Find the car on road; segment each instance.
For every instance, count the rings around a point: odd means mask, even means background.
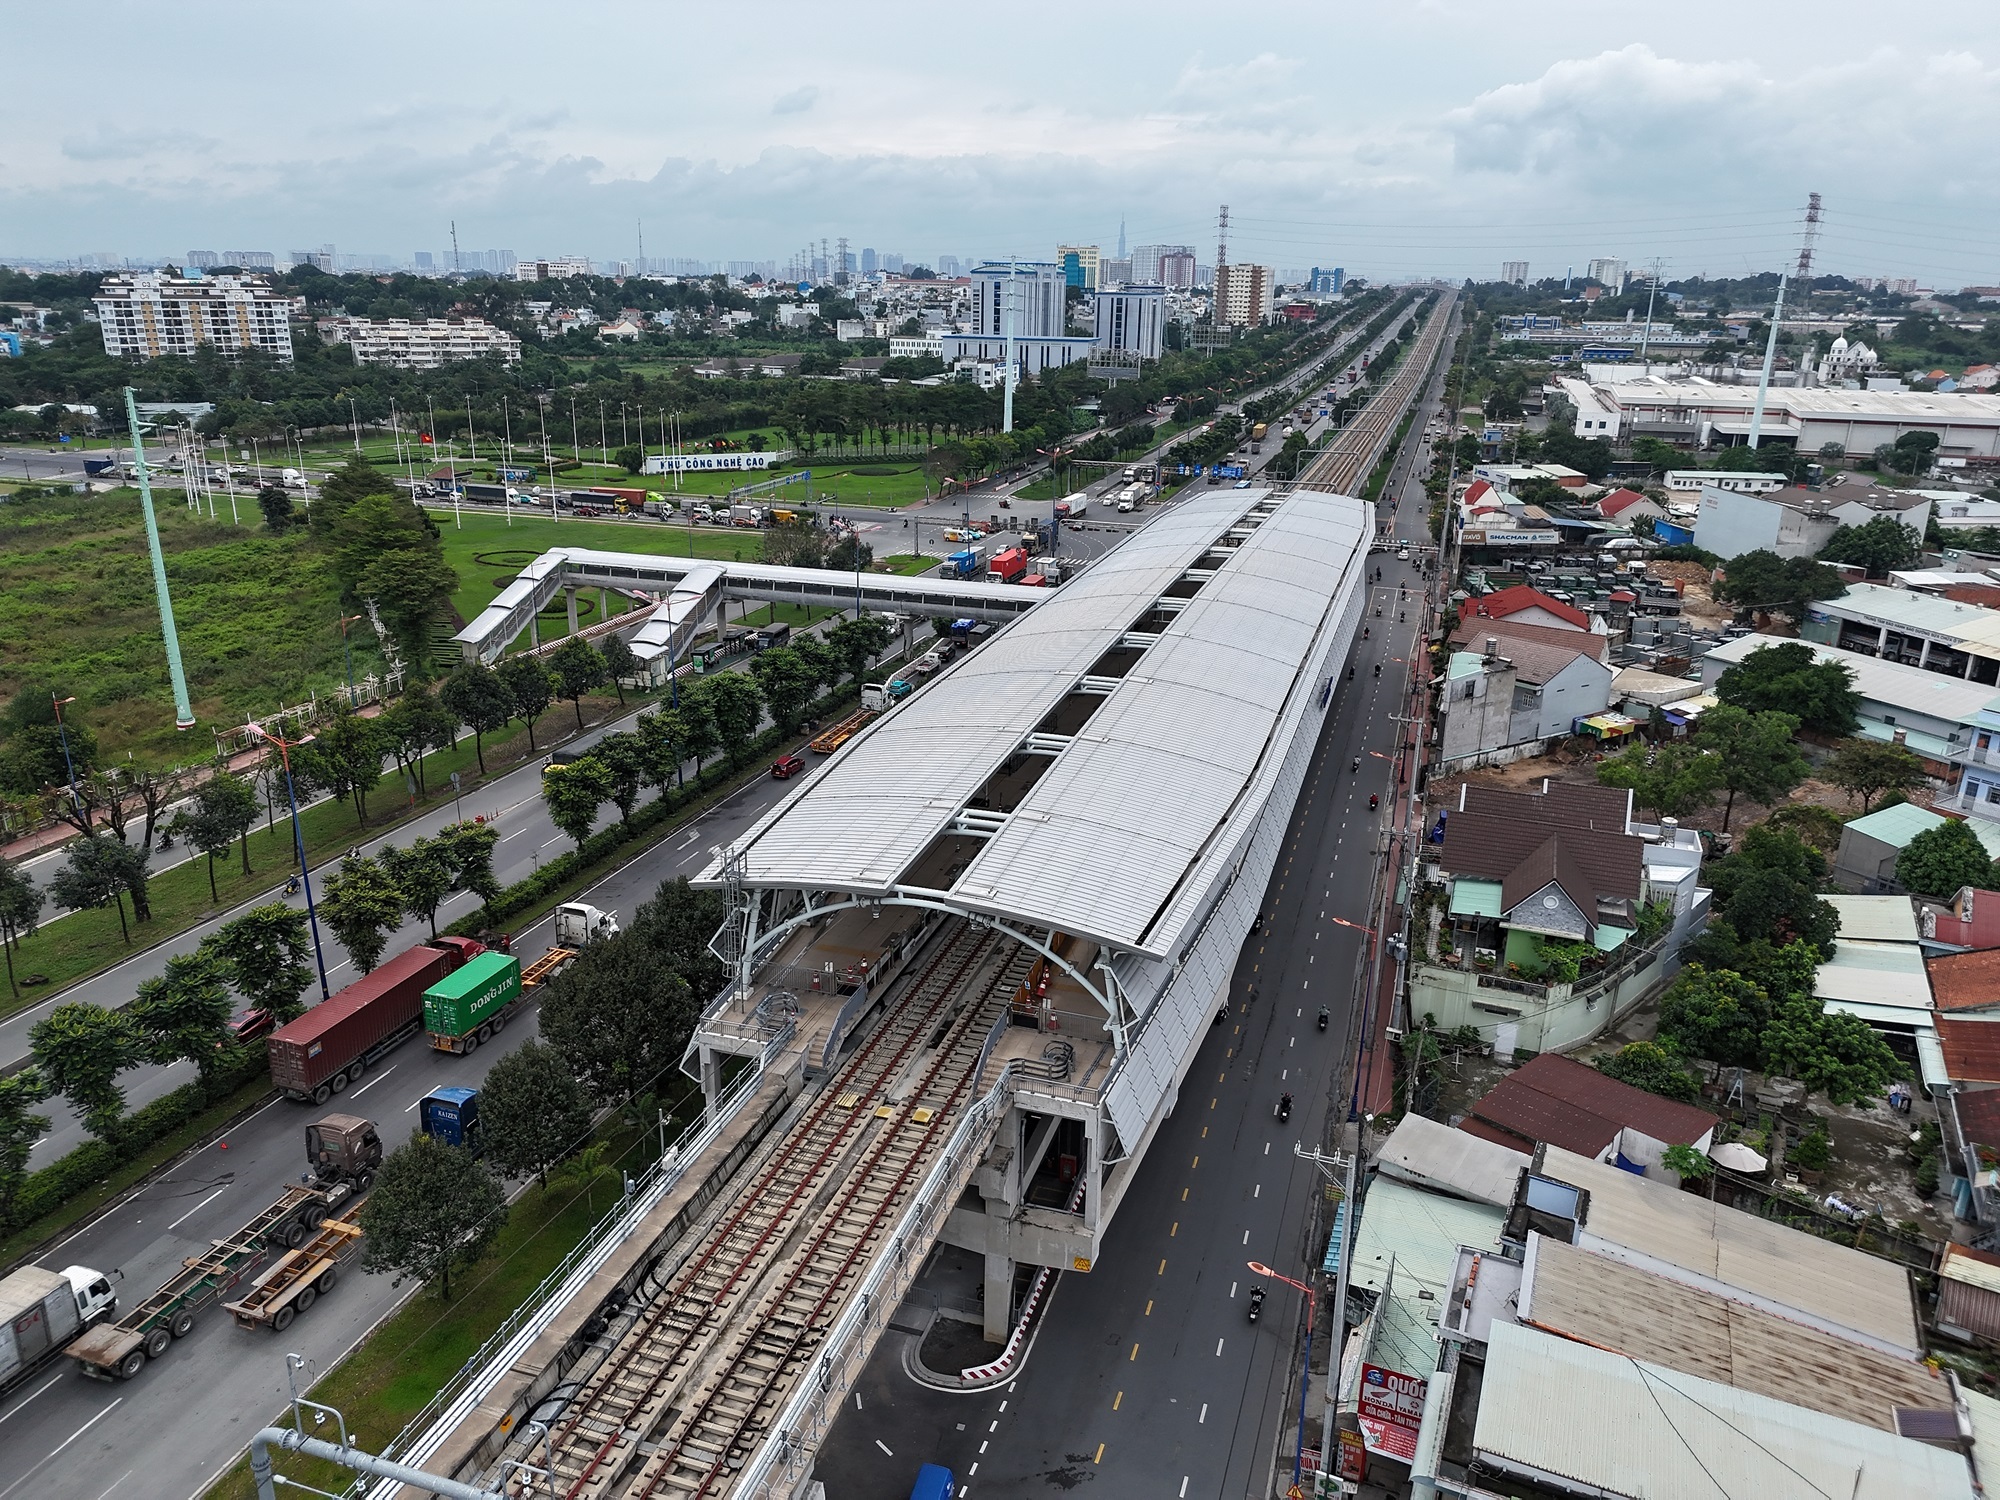
[[[1242,479],[1235,482],[1233,488],[1239,490],[1247,489],[1251,487],[1251,482],[1247,479]]]
[[[788,754],[776,760],[771,766],[770,773],[773,778],[781,780],[788,779],[801,773],[808,767],[804,758],[797,754]]]
[[[267,1035],[274,1029],[274,1017],[269,1010],[257,1006],[237,1010],[227,1023],[231,1040],[239,1045]]]

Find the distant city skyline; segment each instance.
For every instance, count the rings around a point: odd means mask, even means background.
[[[1044,259],[1062,244],[1185,243],[1212,262],[1217,206],[1231,205],[1230,258],[1281,267],[1341,264],[1354,276],[1495,276],[1505,260],[1554,276],[1598,258],[1663,263],[1667,276],[1740,275],[1790,263],[1807,193],[1826,198],[1819,266],[1841,274],[1910,276],[1932,286],[2000,283],[2000,255],[1984,228],[2000,171],[1985,143],[2000,125],[2000,21],[1989,8],[1942,0],[1921,29],[1885,33],[1853,0],[1751,7],[1692,0],[1672,14],[1545,0],[1500,11],[1449,0],[1357,12],[1276,0],[1242,38],[1173,0],[1121,36],[1121,66],[1059,88],[1028,28],[995,41],[943,91],[922,85],[944,58],[928,34],[809,25],[819,13],[780,3],[765,23],[615,0],[590,7],[579,48],[617,43],[588,88],[519,70],[518,36],[547,25],[546,11],[499,0],[470,28],[458,14],[361,2],[334,33],[302,18],[222,4],[195,27],[172,13],[130,9],[121,46],[99,57],[87,102],[60,68],[19,69],[0,108],[0,260],[180,257],[193,248],[340,246],[407,264],[420,248],[444,265],[455,220],[461,246],[636,263],[645,259],[776,263],[826,239],[924,264],[969,245]],[[235,113],[161,79],[266,75],[273,50],[338,91],[338,129],[316,108]],[[17,15],[9,34],[20,57],[57,56],[73,41],[61,14],[42,7]],[[703,57],[702,68],[675,71],[671,107],[619,67],[666,52]],[[1059,25],[1070,12],[1027,0],[1027,10]]]

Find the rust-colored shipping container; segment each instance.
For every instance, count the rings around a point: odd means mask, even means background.
[[[422,1028],[424,991],[485,948],[473,939],[452,938],[417,946],[387,962],[271,1034],[269,1046],[272,1080],[289,1098],[321,1104],[356,1081],[374,1060]]]

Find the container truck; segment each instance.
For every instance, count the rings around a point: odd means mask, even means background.
[[[119,1303],[109,1278],[94,1270],[73,1264],[58,1272],[29,1264],[0,1280],[0,1396],[8,1393],[55,1361],[78,1336],[114,1314]]]
[[[553,979],[575,960],[588,942],[617,936],[620,930],[615,913],[606,912],[586,903],[574,902],[558,906],[554,914],[554,941],[548,951],[524,970],[521,980],[523,990],[530,990]]]
[[[941,576],[952,578],[971,578],[977,573],[981,557],[976,550],[967,549],[949,555],[938,571]]]
[[[484,944],[470,938],[444,937],[408,950],[271,1034],[268,1043],[273,1083],[291,1099],[322,1104],[354,1083],[375,1061],[420,1029],[424,1021],[423,991],[486,949]]]
[[[522,1005],[521,964],[513,955],[489,951],[475,957],[423,991],[424,1022],[433,1049],[467,1055],[500,1030]]]
[[[422,1132],[449,1145],[459,1147],[478,1153],[482,1146],[477,1089],[457,1087],[439,1087],[419,1101],[419,1125]]]
[[[266,1328],[275,1333],[282,1332],[335,1287],[341,1266],[359,1246],[363,1231],[357,1221],[358,1206],[338,1218],[328,1219],[320,1224],[305,1244],[284,1252],[255,1281],[246,1296],[223,1305],[239,1327],[247,1329]]]
[[[990,580],[1005,583],[1015,583],[1027,572],[1028,556],[1024,548],[1015,546],[997,552],[988,561],[988,575]]]

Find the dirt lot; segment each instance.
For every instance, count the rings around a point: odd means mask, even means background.
[[[1698,630],[1718,629],[1730,623],[1734,613],[1732,607],[1714,602],[1710,587],[1710,569],[1697,562],[1648,560],[1647,573],[1680,585],[1682,589],[1682,611],[1689,624]]]

